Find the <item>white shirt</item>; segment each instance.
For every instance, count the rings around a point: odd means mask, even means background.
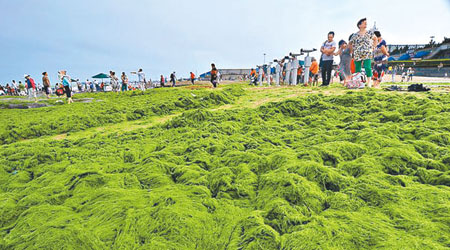
[[[145,80],[145,76],[144,72],[139,72],[137,73],[139,81],[139,82],[143,82]]]

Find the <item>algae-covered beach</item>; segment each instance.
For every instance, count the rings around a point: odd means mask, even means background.
[[[0,171],[0,249],[372,249],[447,249],[450,245],[450,171],[450,97],[447,92],[401,93],[378,90],[347,90],[341,87],[321,88],[254,88],[235,83],[215,89],[185,87],[174,89],[157,89],[145,92],[87,94],[76,96],[71,107],[58,105],[26,110],[0,109],[1,124]],[[76,102],[87,96],[93,98],[93,102]]]

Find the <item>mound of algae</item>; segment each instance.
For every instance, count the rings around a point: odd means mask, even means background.
[[[340,96],[324,96],[315,94],[282,102],[269,103],[256,109],[210,111],[201,107],[183,114],[162,125],[118,135],[94,135],[88,138],[58,141],[25,141],[2,146],[0,161],[0,249],[266,249],[448,249],[450,245],[450,106],[450,96],[431,94],[421,97],[384,94],[369,92],[353,92]]]

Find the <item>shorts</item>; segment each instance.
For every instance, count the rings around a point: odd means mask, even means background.
[[[50,88],[48,86],[44,86],[44,90],[47,95],[51,94],[50,93]]]
[[[67,98],[71,98],[72,96],[72,89],[71,91],[70,86],[64,86],[64,91],[66,94]]]
[[[36,98],[37,98],[37,97],[35,89],[31,88],[29,88],[30,89],[27,89],[29,99],[30,98],[34,98],[32,97]]]
[[[121,90],[123,91],[127,91],[127,86],[128,88],[127,84],[122,84],[122,86]]]
[[[375,64],[374,69],[375,72],[377,72],[377,79],[381,81],[382,79],[383,73],[384,73],[386,69],[386,65],[381,63],[377,63],[379,64]]]

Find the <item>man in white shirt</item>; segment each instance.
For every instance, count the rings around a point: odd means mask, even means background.
[[[322,52],[322,58],[321,56],[322,62],[322,79],[323,81],[322,86],[328,86],[330,83],[332,76],[332,69],[333,65],[334,53],[336,49],[336,43],[333,39],[335,34],[332,30],[328,34],[328,40],[324,42],[324,43],[321,47],[320,51]]]
[[[138,74],[137,72],[138,77],[139,87],[141,90],[145,91],[146,80],[145,75],[145,74],[142,69],[139,69]]]

